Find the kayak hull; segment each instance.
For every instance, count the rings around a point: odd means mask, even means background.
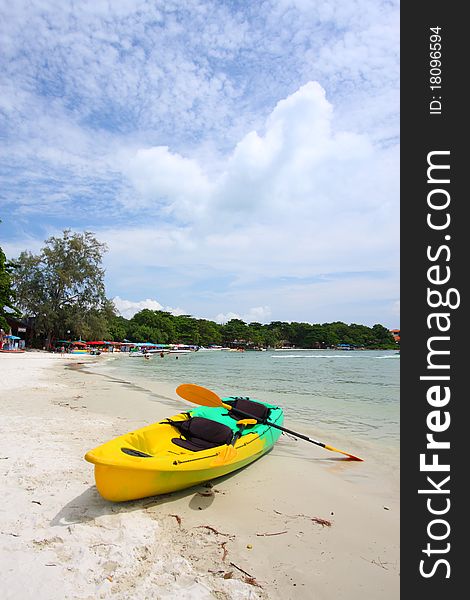
[[[258,424],[245,430],[235,445],[236,455],[230,460],[221,464],[216,463],[220,453],[226,449],[225,445],[195,452],[172,443],[171,439],[180,437],[179,431],[175,427],[164,422],[160,422],[129,433],[114,439],[90,451],[85,455],[85,459],[94,464],[95,482],[99,493],[104,499],[115,502],[133,500],[178,491],[222,476],[242,468],[257,460],[269,451],[280,436],[281,431],[263,424]],[[227,409],[201,407],[191,411],[191,416],[202,416],[227,425],[237,432],[236,420],[227,415]],[[281,426],[283,422],[283,410],[268,404],[271,408],[270,421]],[[122,448],[151,455],[145,457],[129,455],[123,452]],[[186,414],[182,413],[170,418],[175,421],[186,419]]]

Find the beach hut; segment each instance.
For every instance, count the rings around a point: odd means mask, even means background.
[[[29,319],[17,319],[9,315],[5,315],[6,321],[9,327],[2,333],[0,331],[0,348],[6,344],[11,345],[20,350],[25,348],[27,339],[30,339],[31,335],[31,328],[29,325]]]

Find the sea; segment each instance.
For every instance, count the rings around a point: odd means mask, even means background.
[[[221,397],[246,396],[282,406],[285,416],[285,426],[298,431],[334,431],[342,436],[399,450],[399,390],[400,356],[397,351],[379,351],[357,350],[352,351],[292,349],[236,352],[214,350],[203,350],[181,355],[166,354],[162,359],[158,353],[150,359],[117,355],[95,366],[102,374],[137,385],[141,388],[156,389],[160,381],[177,387],[180,383],[194,383],[210,389]],[[189,410],[188,404],[184,403],[181,410]]]

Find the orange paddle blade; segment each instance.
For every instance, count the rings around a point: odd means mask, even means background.
[[[181,384],[176,389],[177,394],[184,399],[193,403],[210,407],[223,407],[229,410],[232,408],[229,404],[224,404],[218,395],[210,390],[201,386],[194,384]]]
[[[341,453],[344,455],[348,456],[351,460],[361,461],[362,462],[364,460],[356,456],[340,450],[334,447],[324,444],[325,449],[336,452]]]

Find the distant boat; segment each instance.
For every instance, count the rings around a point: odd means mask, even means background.
[[[199,347],[199,351],[225,351],[229,350],[229,348],[218,345],[212,345],[214,346],[204,347]]]
[[[190,354],[196,351],[196,347],[185,344],[175,344],[163,351],[169,354],[176,354],[180,355],[185,354]]]
[[[205,346],[200,346],[199,351],[200,352],[214,352],[224,350],[226,351],[231,349],[224,346],[210,346],[206,348]]]

